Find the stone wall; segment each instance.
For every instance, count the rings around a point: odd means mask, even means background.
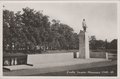
[[[45,63],[55,62],[57,60],[58,61],[62,61],[66,60],[73,59],[73,53],[55,53],[53,54],[29,54],[28,57],[27,62],[30,64],[37,64],[42,63],[40,64]]]

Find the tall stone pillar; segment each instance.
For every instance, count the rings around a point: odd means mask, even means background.
[[[89,40],[87,32],[80,30],[79,37],[79,58],[81,58],[85,59],[90,58],[89,53]]]
[[[89,45],[89,37],[87,32],[85,32],[85,58],[90,58]]]

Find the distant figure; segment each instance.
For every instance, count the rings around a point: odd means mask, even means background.
[[[86,31],[87,26],[85,20],[85,19],[83,19],[82,26],[85,33]]]

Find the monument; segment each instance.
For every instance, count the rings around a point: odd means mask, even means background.
[[[83,30],[80,30],[79,37],[79,58],[84,58],[85,59],[90,58],[89,51],[89,41],[88,34],[86,30],[87,26],[85,20],[84,18],[82,24]]]

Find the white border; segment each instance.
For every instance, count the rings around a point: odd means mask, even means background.
[[[6,3],[117,3],[118,7],[117,5],[117,12],[118,10],[117,14],[118,18],[117,19],[117,23],[118,31],[117,29],[118,33],[118,45],[119,43],[118,48],[119,48],[120,48],[119,46],[120,44],[119,40],[120,34],[120,22],[119,24],[120,18],[118,17],[120,17],[119,13],[120,15],[120,7],[119,9],[120,5],[120,1],[119,0],[115,1],[117,0],[113,1],[110,0],[106,1],[101,0],[103,1],[85,1],[87,0],[83,1],[77,1],[79,0],[75,1],[70,1],[72,0],[68,1],[53,1],[55,0],[51,1],[45,1],[47,0],[43,1],[30,1],[32,0],[28,1],[22,1],[24,0],[20,1],[9,1],[11,0],[7,1],[8,0],[5,1],[0,1],[0,41],[1,39],[0,48],[0,52],[1,50],[0,57],[0,63],[1,61],[0,68],[1,68],[0,71],[0,79],[9,79],[7,78],[13,79],[17,79],[15,78],[19,79],[23,78],[32,79],[37,78],[40,79],[40,78],[44,79],[42,78],[47,79],[54,79],[52,78],[57,79],[62,79],[60,78],[67,79],[65,78],[72,79],[97,79],[95,78],[102,79],[114,79],[118,78],[116,79],[120,78],[119,74],[120,72],[119,64],[120,66],[119,60],[120,54],[119,53],[120,49],[118,49],[118,53],[117,51],[118,55],[118,59],[117,63],[118,62],[118,67],[117,65],[118,69],[118,76],[116,77],[111,77],[113,76],[108,77],[102,76],[92,76],[94,77],[90,76],[89,77],[85,76],[19,76],[21,77],[15,76],[3,76],[3,74],[2,69],[3,71],[2,64],[2,55],[3,57],[2,50],[3,48],[2,45],[3,40],[2,42],[3,38],[2,40],[3,34],[2,36],[3,30],[2,25],[3,21],[2,17],[3,13],[2,15],[3,4]]]
[[[0,1],[3,3],[116,3],[120,2],[115,0],[113,1],[70,1],[72,0],[68,1],[63,1],[65,0],[61,1],[53,1],[47,0],[49,1],[44,0],[46,1]]]

